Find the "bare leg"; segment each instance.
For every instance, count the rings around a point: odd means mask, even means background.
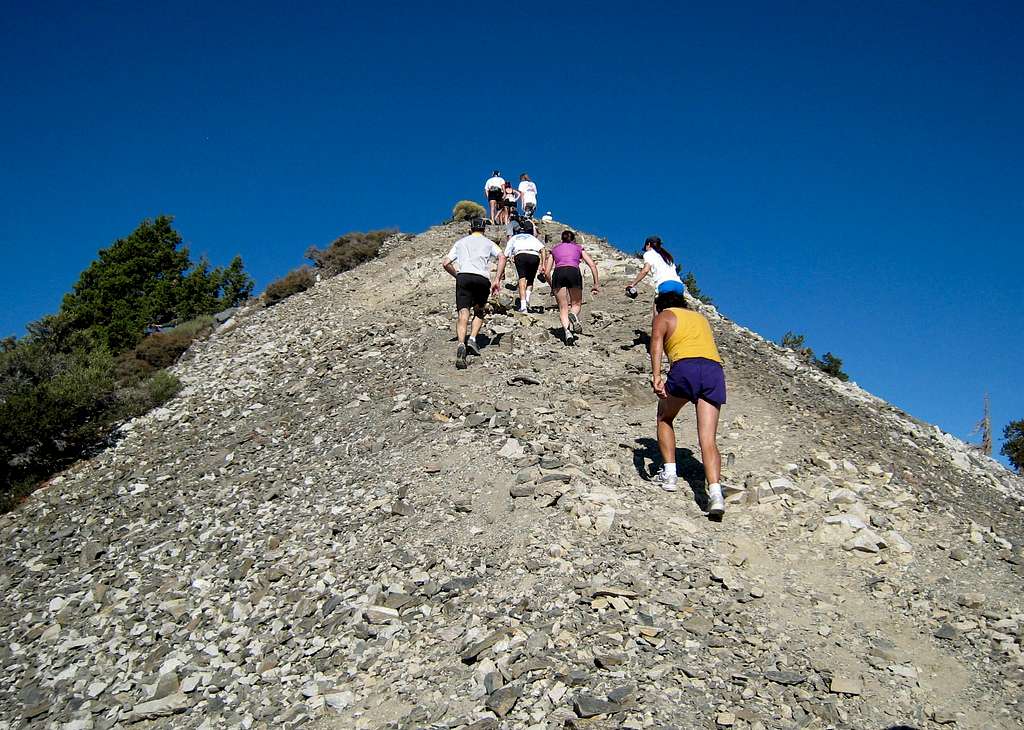
[[[471,337],[475,340],[484,322],[484,310],[482,306],[480,307],[476,307],[474,311],[474,317],[471,324]],[[464,310],[468,313],[468,310]]]
[[[568,316],[569,308],[569,291],[566,287],[562,287],[554,291],[554,295],[558,304],[559,308],[560,321],[564,329],[568,330],[570,325]]]
[[[492,199],[488,199],[490,214],[490,220],[497,222],[496,215],[496,201]]]
[[[695,405],[699,443],[706,477],[709,484],[719,483],[721,476],[721,457],[716,442],[716,435],[720,412],[720,407],[700,398]]]
[[[520,300],[520,308],[526,308],[526,300],[527,282],[526,278],[519,278],[518,283],[518,289]]]
[[[578,315],[582,309],[583,289],[569,289],[570,307],[570,311],[574,314]]]
[[[470,310],[468,308],[458,309],[457,332],[457,339],[459,344],[463,344],[465,342]]]
[[[673,423],[674,419],[681,409],[688,401],[684,399],[671,396],[659,400],[657,414],[657,437],[660,452],[664,463],[676,463],[676,442]]]

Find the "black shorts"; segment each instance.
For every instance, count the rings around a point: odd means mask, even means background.
[[[490,202],[491,200],[501,202],[504,197],[503,191],[500,189],[489,189],[487,192],[487,198]]]
[[[533,284],[539,267],[540,261],[539,255],[527,253],[520,253],[515,256],[514,261],[519,279],[526,279],[528,286]]]
[[[575,289],[583,289],[583,283],[582,273],[578,267],[565,266],[556,268],[554,270],[550,284],[552,289],[566,288]]]
[[[524,212],[528,214],[532,214],[536,208],[536,203],[528,202],[523,205]]]
[[[515,211],[517,208],[517,202],[512,200],[504,200],[503,203],[505,208],[511,211]]]
[[[459,273],[456,277],[456,287],[455,296],[457,309],[470,309],[476,307],[481,307],[487,303],[490,294],[491,284],[489,279],[481,275],[468,273]]]

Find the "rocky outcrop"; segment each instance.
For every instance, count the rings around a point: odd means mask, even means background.
[[[647,481],[656,453],[645,341],[650,296],[631,301],[619,293],[635,263],[588,235],[607,285],[584,309],[585,333],[576,349],[554,337],[555,314],[499,314],[488,320],[483,356],[455,372],[451,280],[437,266],[459,229],[440,227],[387,242],[384,256],[265,310],[241,311],[176,367],[186,388],[169,404],[124,426],[117,445],[65,472],[0,522],[0,728],[220,727],[457,728],[649,727],[848,728],[916,727],[1013,728],[1024,722],[1021,481],[963,444],[850,384],[839,383],[707,307],[725,360],[731,397],[720,430],[730,505],[722,522],[708,521],[692,416],[680,419],[680,469],[692,488],[664,494]],[[551,305],[542,286],[534,302]]]

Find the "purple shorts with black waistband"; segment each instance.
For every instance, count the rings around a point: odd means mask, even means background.
[[[666,383],[666,390],[670,395],[696,403],[698,399],[705,400],[719,407],[726,403],[726,387],[723,369],[721,363],[702,357],[682,358],[671,365]]]

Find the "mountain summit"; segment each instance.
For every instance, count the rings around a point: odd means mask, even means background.
[[[657,453],[646,341],[652,292],[631,301],[621,293],[638,265],[604,241],[586,234],[585,244],[601,270],[605,290],[583,308],[585,331],[575,349],[556,338],[557,314],[496,313],[486,321],[482,352],[465,371],[454,370],[453,284],[439,262],[466,225],[454,224],[390,240],[382,256],[270,308],[244,311],[174,368],[185,389],[165,406],[124,426],[117,444],[62,474],[0,521],[0,727],[321,728],[1018,728],[1024,721],[1024,646],[1022,480],[964,444],[850,384],[834,379],[706,306],[725,364],[729,395],[719,431],[729,506],[722,522],[707,521],[692,409],[678,419],[681,474],[692,488],[666,494],[648,482]],[[532,303],[554,306],[541,284]],[[560,225],[542,226],[556,240]]]

